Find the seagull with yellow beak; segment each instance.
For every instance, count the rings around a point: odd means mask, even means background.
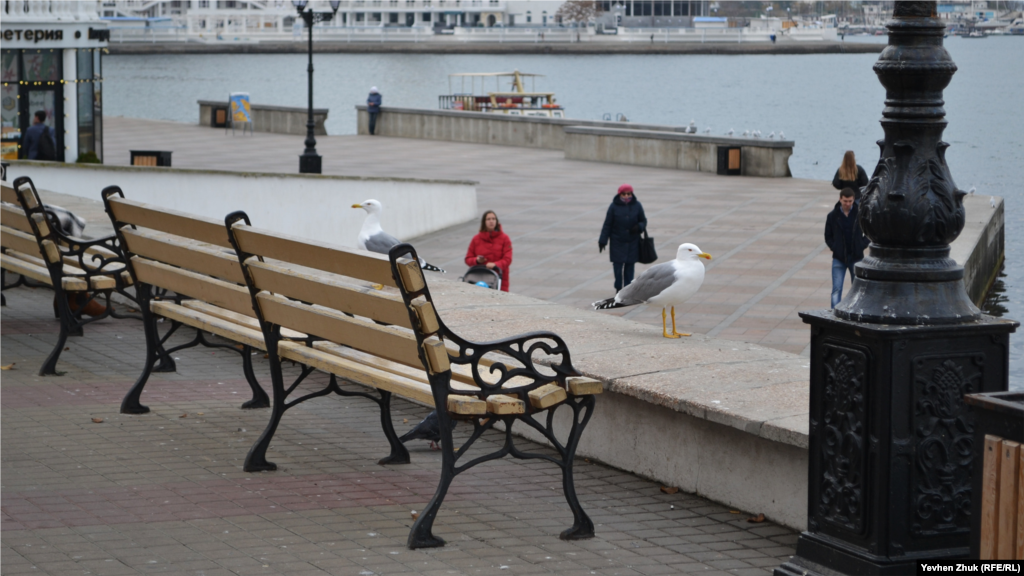
[[[644,303],[662,306],[663,328],[663,336],[667,338],[677,338],[691,334],[677,332],[674,305],[683,303],[695,294],[703,283],[705,268],[699,258],[712,259],[709,254],[701,251],[695,244],[685,243],[678,247],[676,258],[672,261],[656,265],[646,270],[630,284],[618,292],[615,297],[593,303],[594,309],[606,309],[630,306]],[[672,330],[671,335],[667,330],[667,321],[666,308],[671,308]]]

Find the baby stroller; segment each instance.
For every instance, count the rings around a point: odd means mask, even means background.
[[[496,267],[492,269],[484,265],[477,265],[469,268],[465,274],[458,279],[471,284],[485,286],[491,289],[500,290],[502,279],[502,274],[500,269]]]

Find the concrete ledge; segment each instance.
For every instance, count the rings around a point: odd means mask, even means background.
[[[569,159],[637,165],[713,173],[717,172],[717,154],[719,146],[741,147],[741,174],[745,176],[778,177],[791,177],[788,160],[792,153],[794,142],[744,138],[707,136],[664,131],[616,128],[565,127],[565,157]]]
[[[964,282],[969,296],[976,305],[981,305],[999,270],[1004,258],[1004,198],[972,195],[964,198],[966,217],[965,226],[958,238],[951,245],[951,257],[964,268]],[[995,208],[990,204],[995,201]]]
[[[302,135],[307,135],[308,108],[268,105],[251,103],[251,110],[253,117],[254,131],[285,134]],[[212,127],[213,109],[217,107],[227,107],[228,103],[224,101],[199,100],[199,125]],[[315,126],[314,135],[327,135],[325,124],[329,111],[325,108],[313,108]]]
[[[365,216],[365,211],[352,209],[351,204],[374,198],[383,202],[382,226],[398,239],[408,239],[477,218],[476,182],[463,181],[425,180],[402,178],[379,178],[225,171],[146,167],[131,167],[28,161],[13,161],[8,169],[8,182],[20,176],[30,176],[38,189],[55,191],[99,201],[102,189],[113,184],[120,186],[128,198],[166,208],[204,216],[222,221],[227,213],[245,209],[256,226],[287,234],[353,247]]]
[[[498,293],[430,275],[431,292],[446,324],[467,338],[484,341],[535,330],[551,330],[566,339],[575,366],[587,375],[604,381],[606,392],[598,398],[595,413],[581,442],[578,454],[746,510],[757,511],[784,525],[802,529],[806,520],[809,374],[807,359],[780,351],[698,335],[678,340],[665,340],[657,328],[597,312],[586,311],[512,294]],[[564,433],[568,426],[568,410],[556,411],[555,421]],[[515,432],[534,440],[543,441],[534,431],[523,426]]]

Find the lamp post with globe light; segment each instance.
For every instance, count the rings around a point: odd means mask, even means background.
[[[313,27],[315,22],[324,22],[332,20],[340,6],[340,0],[330,0],[332,12],[314,12],[307,0],[292,0],[308,31],[308,107],[307,134],[304,153],[300,155],[299,172],[317,174],[321,173],[322,157],[317,154],[314,133],[315,125],[313,111]]]

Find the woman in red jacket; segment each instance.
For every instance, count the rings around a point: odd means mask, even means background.
[[[488,211],[483,214],[479,233],[472,240],[467,251],[465,262],[467,266],[484,265],[491,269],[497,268],[502,275],[501,290],[509,292],[509,267],[512,261],[512,246],[510,238],[504,233],[495,212]]]

